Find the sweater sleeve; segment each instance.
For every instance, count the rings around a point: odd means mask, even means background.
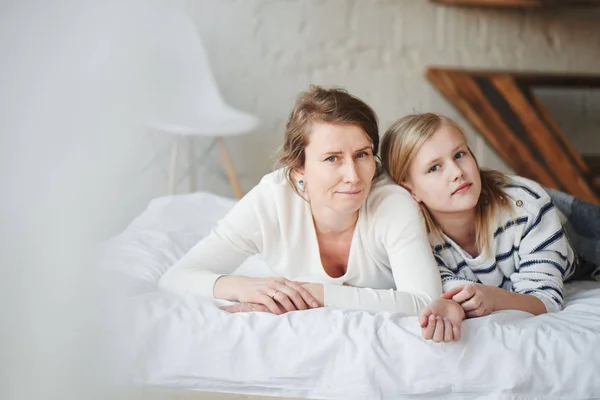
[[[442,281],[442,286],[444,293],[450,291],[450,290],[463,285],[474,283],[474,281],[458,276],[455,271],[448,267],[441,256],[437,255],[434,255]]]
[[[385,290],[325,284],[325,305],[334,307],[367,310],[372,312],[385,311],[396,312],[408,315],[418,315],[429,303],[438,298],[442,292],[440,275],[430,247],[423,218],[417,204],[405,190],[399,186],[383,191],[379,203],[373,207],[370,225],[374,241],[378,241],[389,262],[396,288]]]
[[[269,197],[264,185],[259,184],[244,196],[217,225],[208,236],[199,241],[188,253],[171,267],[160,279],[158,285],[161,290],[183,295],[187,294],[213,297],[213,287],[216,280],[221,276],[231,273],[244,262],[247,257],[261,252],[262,246],[262,231],[261,226],[265,223],[264,210],[269,208]]]
[[[540,188],[534,188],[539,196],[538,200],[523,202],[523,206],[530,208],[531,217],[524,231],[519,247],[520,262],[515,272],[510,276],[515,293],[528,294],[538,297],[544,304],[548,312],[560,311],[564,305],[563,294],[563,279],[569,266],[568,257],[568,242],[558,215],[548,195]]]

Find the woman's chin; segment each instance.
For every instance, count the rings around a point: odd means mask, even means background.
[[[350,214],[356,213],[361,207],[364,202],[362,201],[356,201],[351,204],[347,204],[351,202],[349,202],[345,204],[338,204],[336,208],[336,209],[339,213]]]

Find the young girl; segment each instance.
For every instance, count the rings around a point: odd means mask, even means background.
[[[503,174],[497,171],[481,170],[466,142],[463,130],[451,119],[432,113],[404,116],[388,129],[382,140],[382,159],[384,167],[393,180],[406,188],[420,205],[426,220],[431,245],[441,273],[444,293],[443,298],[454,300],[462,306],[467,318],[487,315],[494,311],[507,309],[522,310],[535,315],[562,310],[564,304],[562,283],[573,275],[578,265],[578,259],[566,236],[558,214],[547,192],[538,184],[528,179]],[[422,326],[427,326],[427,320],[422,316]]]

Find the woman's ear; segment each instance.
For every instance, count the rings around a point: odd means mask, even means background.
[[[304,168],[293,168],[293,178],[296,182],[301,188],[305,187],[306,180],[304,176]]]
[[[413,187],[411,183],[407,181],[403,181],[399,184],[408,191],[416,202],[421,203],[421,199],[414,193]]]
[[[302,168],[293,168],[294,177],[298,179],[303,179],[304,177],[304,168],[300,167]]]

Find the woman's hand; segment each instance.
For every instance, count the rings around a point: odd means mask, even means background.
[[[273,278],[258,278],[230,275],[221,277],[214,283],[214,297],[240,302],[241,304],[222,307],[229,312],[256,311],[266,311],[278,315],[289,311],[302,310],[319,307],[319,301],[305,288],[299,284],[281,277]]]
[[[442,342],[460,341],[461,333],[461,328],[462,320],[465,319],[465,314],[461,306],[457,303],[451,300],[443,299],[439,299],[434,301],[424,309],[419,318],[420,325],[422,330],[422,336],[427,340],[431,340],[437,343]]]
[[[451,299],[460,304],[465,313],[467,318],[479,317],[491,314],[495,309],[496,292],[503,289],[492,286],[475,283],[472,283],[455,288],[445,293],[440,297],[443,299]]]

